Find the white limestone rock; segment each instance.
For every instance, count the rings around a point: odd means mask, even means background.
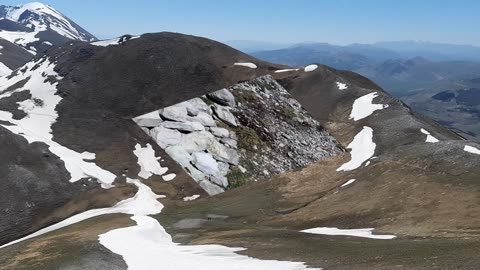
[[[228,129],[217,127],[212,127],[211,126],[210,131],[213,135],[217,137],[224,138],[229,137],[230,133]]]
[[[212,115],[207,113],[203,111],[201,111],[194,117],[188,117],[187,120],[193,122],[197,122],[203,125],[203,126],[210,127],[216,126],[215,120],[213,119]]]
[[[230,125],[235,127],[238,126],[235,116],[225,107],[220,105],[215,104],[214,107],[214,111],[217,117],[221,120]]]
[[[202,181],[198,184],[211,196],[216,195],[220,193],[224,192],[224,189],[214,184],[209,181]]]
[[[205,130],[204,126],[200,123],[196,122],[187,122],[181,123],[183,122],[164,121],[161,125],[162,126],[169,129],[175,129],[180,131],[189,132],[199,131],[203,131]]]
[[[184,136],[181,143],[182,147],[189,153],[191,153],[203,151],[207,150],[208,145],[212,143],[212,141],[216,141],[214,136],[209,132],[205,131],[202,131],[198,132],[193,132]]]
[[[185,168],[189,174],[194,180],[195,182],[199,183],[202,181],[208,181],[209,177],[209,176],[203,173],[194,167],[193,165],[189,164],[189,165],[185,167]]]
[[[155,112],[148,113],[144,115],[134,118],[133,117],[133,121],[137,123],[140,127],[145,127],[150,128],[155,127],[160,125],[163,121],[160,116],[158,111],[153,111]]]
[[[224,176],[220,175],[210,176],[210,181],[222,187],[228,187],[229,183],[227,178]]]
[[[236,165],[238,165],[239,160],[239,156],[236,150],[227,147],[215,140],[210,142],[207,146],[207,151],[212,154],[213,157],[218,160],[221,161],[231,164]]]
[[[161,148],[165,149],[166,147],[175,145],[179,144],[182,140],[183,134],[176,130],[166,128],[162,126],[152,129],[150,132],[151,135],[159,145]]]
[[[189,101],[185,101],[178,104],[177,105],[177,106],[184,107],[187,111],[188,116],[197,116],[200,111],[196,106]]]
[[[169,120],[179,122],[186,122],[187,120],[187,115],[188,115],[186,107],[178,105],[172,105],[174,106],[167,107],[159,111],[161,116],[166,119]]]
[[[209,93],[207,96],[211,99],[219,104],[226,106],[234,107],[235,105],[236,104],[234,95],[228,90],[224,88],[224,89],[219,90],[212,93]]]
[[[187,167],[189,166],[192,159],[191,155],[181,146],[175,145],[177,146],[171,146],[166,148],[165,151],[171,158],[183,167]]]
[[[227,175],[230,170],[230,165],[224,162],[219,162],[221,161],[217,162],[218,163],[218,167],[219,169],[220,175],[225,176]]]
[[[211,115],[212,113],[210,106],[205,103],[201,98],[195,98],[190,100],[189,99],[189,103],[193,106],[199,110],[207,113]]]
[[[221,143],[225,144],[225,145],[230,147],[236,149],[238,148],[237,141],[233,139],[229,138],[223,138],[219,141],[221,141]]]
[[[197,169],[206,174],[211,176],[219,174],[219,170],[217,162],[213,157],[211,154],[202,152],[197,152],[192,154],[192,163]]]

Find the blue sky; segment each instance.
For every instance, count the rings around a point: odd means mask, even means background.
[[[202,36],[222,41],[231,40],[253,40],[292,43],[293,42],[312,41],[327,42],[337,44],[362,43],[371,43],[377,41],[406,40],[418,40],[462,44],[480,45],[480,37],[478,29],[480,22],[480,1],[472,0],[317,0],[195,0],[80,0],[45,0],[44,2],[54,7],[100,38],[108,38],[125,34],[140,34],[146,32],[172,31]],[[21,4],[27,1],[3,1],[2,4]]]

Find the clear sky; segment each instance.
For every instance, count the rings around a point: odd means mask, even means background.
[[[278,42],[292,42],[315,41],[338,44],[359,43],[371,43],[377,41],[408,40],[418,40],[462,44],[470,44],[480,46],[480,0],[301,0],[116,0],[45,0],[44,2],[56,8],[99,38],[108,38],[125,34],[139,34],[148,32],[172,31],[207,37],[221,41],[232,40],[252,40]],[[21,4],[29,1],[2,0],[3,5]]]

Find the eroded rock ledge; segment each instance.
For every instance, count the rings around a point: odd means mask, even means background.
[[[249,181],[255,181],[307,165],[341,153],[341,149],[334,138],[328,134],[318,122],[314,120],[290,94],[270,76],[264,76],[251,81],[238,84],[228,89],[224,89],[171,106],[134,118],[135,122],[146,132],[178,163],[184,168],[195,181],[211,195],[221,193],[226,189],[242,185]]]

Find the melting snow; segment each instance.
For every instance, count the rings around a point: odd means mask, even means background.
[[[480,155],[480,149],[470,146],[466,145],[464,148],[464,151],[475,154]]]
[[[194,195],[190,196],[187,196],[183,198],[183,201],[192,201],[197,199],[201,196],[199,195]]]
[[[168,171],[168,168],[162,168],[158,160],[155,156],[155,152],[151,145],[147,143],[146,147],[142,147],[138,143],[135,147],[134,153],[138,159],[138,163],[140,166],[140,171],[138,176],[144,179],[148,179],[150,177],[154,174],[157,175],[162,175]]]
[[[0,92],[25,79],[28,79],[24,86],[8,92],[0,94],[0,99],[11,95],[12,93],[26,90],[30,91],[32,98],[18,103],[20,109],[27,113],[27,116],[20,120],[15,120],[10,112],[4,111],[0,113],[0,120],[8,122],[14,125],[1,125],[5,128],[16,134],[25,138],[29,143],[38,142],[42,142],[48,145],[50,151],[64,161],[65,167],[70,174],[70,182],[74,182],[84,178],[95,178],[105,187],[111,186],[116,176],[108,171],[101,168],[91,161],[95,159],[95,154],[87,152],[79,153],[63,146],[53,141],[51,126],[56,121],[58,114],[55,109],[57,105],[61,100],[60,96],[56,95],[57,89],[57,82],[53,83],[46,81],[47,77],[52,76],[59,80],[62,79],[54,70],[55,65],[46,58],[43,58],[36,61],[29,62],[22,68],[18,70],[18,74],[12,78],[0,77]]]
[[[339,171],[348,171],[353,170],[361,166],[361,164],[369,159],[373,156],[375,151],[376,145],[373,141],[373,129],[369,127],[364,126],[362,130],[356,135],[351,143],[346,147],[351,149],[351,160],[343,165],[336,170]]]
[[[238,62],[233,64],[235,65],[233,66],[243,66],[248,67],[254,69],[258,68],[257,67],[257,65],[253,63],[249,62]]]
[[[344,90],[348,88],[346,84],[345,83],[337,82],[336,81],[337,88],[340,90]]]
[[[434,137],[426,130],[422,128],[421,131],[423,134],[427,135],[426,142],[433,143],[439,142],[439,140]]]
[[[281,73],[286,72],[297,71],[300,69],[282,69],[280,70],[276,70],[275,73]]]
[[[310,72],[316,70],[318,67],[318,65],[312,64],[313,65],[309,65],[304,68],[305,73],[306,72]]]
[[[393,235],[376,235],[372,234],[374,228],[356,229],[340,229],[333,227],[334,228],[328,227],[318,227],[320,228],[315,228],[304,230],[300,232],[315,234],[328,235],[334,235],[351,236],[368,238],[375,239],[393,239],[397,237]]]
[[[118,45],[124,43],[124,42],[139,38],[141,36],[131,36],[131,37],[127,39],[124,37],[120,37],[112,39],[104,40],[93,42],[91,43],[92,45],[105,47],[113,45]]]
[[[379,95],[375,92],[368,94],[361,97],[355,100],[353,104],[352,111],[350,115],[350,119],[357,121],[366,117],[370,116],[374,111],[383,109],[388,107],[388,105],[380,104],[373,104],[372,102],[374,98],[378,96]]]
[[[106,208],[94,209],[75,215],[60,222],[40,230],[27,236],[6,244],[0,247],[1,248],[15,244],[37,236],[38,236],[60,229],[87,219],[102,215],[120,213],[136,215],[151,215],[160,213],[163,207],[161,203],[157,201],[158,198],[162,198],[163,196],[154,194],[149,187],[137,180],[131,179],[127,179],[127,182],[136,185],[138,189],[137,193],[131,198],[126,199],[119,202],[114,207]]]
[[[162,176],[163,180],[165,181],[169,181],[173,180],[176,176],[176,174],[172,173],[167,175]]]
[[[9,74],[13,71],[11,69],[6,66],[6,65],[1,62],[0,63],[0,76],[4,76]]]
[[[348,186],[349,185],[356,181],[356,179],[351,179],[349,180],[340,186],[343,187]]]

